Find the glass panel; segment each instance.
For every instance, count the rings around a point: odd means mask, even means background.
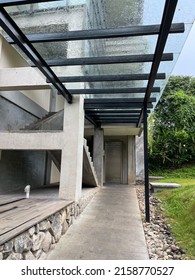
[[[90,29],[96,29],[115,28],[139,25],[160,24],[161,22],[165,0],[98,0],[65,0],[6,8],[7,10],[25,34],[61,32]],[[87,57],[131,55],[152,54],[155,50],[157,40],[157,36],[145,36],[114,39],[106,39],[79,41],[44,43],[38,43],[34,44],[35,47],[46,60],[51,59],[57,59]],[[174,62],[161,62],[158,73],[167,73],[166,80],[156,80],[155,86],[161,86],[161,93],[170,75],[195,18],[195,1],[191,0],[185,1],[179,0],[174,18],[174,23],[185,22],[185,34],[170,34],[167,43],[165,52],[173,52],[174,56]],[[151,67],[151,63],[145,63],[96,65],[90,65],[66,67],[51,67],[59,77],[64,76],[95,75],[128,74],[150,73]],[[71,83],[65,84],[69,88],[97,88],[132,87],[147,87],[147,81],[125,81],[123,82],[115,82]],[[152,96],[156,96],[158,100],[161,94],[153,92]],[[116,94],[114,95],[106,95],[103,97],[120,97]],[[131,96],[144,96],[140,94],[135,95],[131,94]],[[124,94],[121,96],[130,96]]]

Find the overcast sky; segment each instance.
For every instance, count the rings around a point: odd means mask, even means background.
[[[195,21],[187,39],[183,49],[179,58],[172,73],[172,75],[185,75],[194,76],[195,78]]]

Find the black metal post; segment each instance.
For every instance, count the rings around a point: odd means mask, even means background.
[[[150,222],[150,212],[149,195],[149,180],[148,163],[148,131],[147,114],[147,103],[145,103],[144,106],[143,111],[144,115],[143,120],[144,118],[144,163],[145,181],[145,216],[146,222]]]

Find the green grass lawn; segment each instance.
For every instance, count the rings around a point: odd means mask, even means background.
[[[189,167],[177,170],[169,171],[162,172],[154,175],[160,175],[166,178],[162,182],[173,182],[178,183],[182,185],[182,187],[178,189],[166,190],[158,192],[157,195],[163,202],[164,213],[168,219],[168,223],[170,223],[172,228],[172,232],[179,245],[187,250],[187,254],[189,258],[195,260],[195,166],[191,166],[193,167]]]

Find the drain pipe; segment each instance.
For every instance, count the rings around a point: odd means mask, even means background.
[[[30,190],[31,186],[29,185],[28,185],[24,188],[24,192],[26,193],[26,199],[28,199],[30,194]]]

